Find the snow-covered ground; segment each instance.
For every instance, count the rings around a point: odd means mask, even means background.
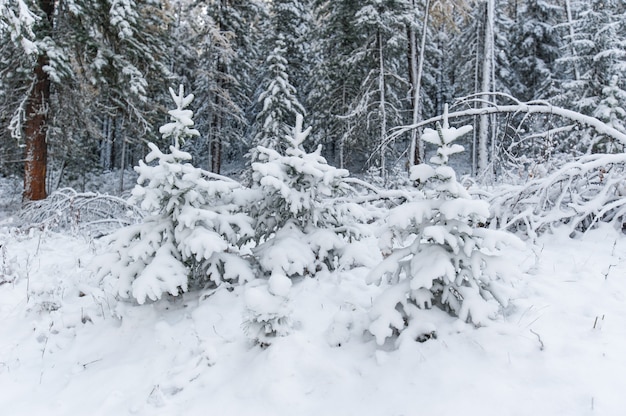
[[[245,331],[246,312],[242,287],[190,294],[140,306],[115,300],[94,278],[89,266],[100,242],[35,229],[19,232],[7,226],[0,230],[0,414],[9,416],[32,415],[360,415],[623,415],[626,408],[626,278],[626,237],[605,225],[573,240],[563,231],[545,235],[522,252],[509,251],[510,266],[524,271],[512,288],[513,302],[498,320],[478,329],[434,309],[431,318],[437,325],[437,338],[422,343],[404,344],[398,350],[387,344],[381,348],[366,331],[369,305],[380,289],[365,284],[365,269],[321,275],[296,282],[292,289],[292,307],[296,330],[264,349],[250,342]]]

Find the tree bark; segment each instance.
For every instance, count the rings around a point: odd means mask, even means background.
[[[215,135],[212,139],[210,144],[211,148],[211,172],[219,174],[221,170],[221,159],[222,147],[221,138],[219,135]]]
[[[484,40],[482,62],[481,84],[482,102],[481,106],[484,110],[490,106],[489,101],[492,88],[491,81],[493,57],[493,35],[494,13],[494,0],[488,0],[486,6],[487,7],[485,19]],[[489,125],[489,116],[486,112],[480,115],[478,139],[478,175],[484,174],[488,168],[489,159],[488,155]]]
[[[28,97],[26,107],[26,115],[24,123],[25,151],[24,180],[24,189],[23,200],[28,201],[46,199],[47,147],[46,135],[47,137],[50,94],[50,79],[44,68],[49,65],[49,60],[45,52],[39,55],[33,73],[33,84]],[[47,19],[47,23],[51,29],[54,10],[54,0],[40,0],[39,4]]]
[[[571,50],[572,56],[577,59],[577,52],[574,43],[575,39],[574,22],[572,17],[572,13],[570,0],[565,0],[565,6],[567,19],[567,23],[569,31],[569,43]],[[575,80],[580,80],[580,74],[577,60],[574,60],[573,64],[574,68]]]
[[[24,124],[25,150],[24,183],[24,200],[31,201],[45,199],[47,195],[46,190],[47,146],[46,138],[48,127],[48,110],[50,94],[50,79],[43,69],[49,63],[46,55],[40,55],[34,70],[35,77],[33,86],[29,94],[26,109],[26,118]]]
[[[212,122],[212,129],[209,152],[210,156],[210,171],[219,174],[221,170],[222,154],[222,136],[221,125],[222,121],[221,116],[218,112],[220,108],[220,102],[219,93],[215,93],[215,110]]]
[[[425,43],[427,34],[430,0],[426,0],[420,44],[419,57],[418,59],[416,32],[413,27],[409,27],[409,46],[408,50],[409,56],[409,73],[412,90],[411,100],[412,114],[412,123],[417,124],[421,118],[420,98],[421,90],[421,79],[423,75],[423,71],[425,48]],[[409,165],[412,166],[423,162],[424,156],[424,149],[423,142],[417,138],[418,133],[415,129],[411,131],[411,138],[409,158]],[[416,7],[415,0],[411,6]]]
[[[386,105],[385,92],[386,88],[385,83],[384,62],[383,55],[383,42],[380,30],[378,30],[377,35],[379,66],[379,76],[378,80],[379,96],[380,137],[380,164],[382,177],[387,178],[386,167],[386,134],[387,126]]]

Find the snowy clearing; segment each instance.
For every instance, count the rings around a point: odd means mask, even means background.
[[[379,348],[373,336],[367,333],[368,308],[381,287],[365,284],[366,268],[322,274],[294,282],[289,305],[296,329],[287,337],[277,337],[267,349],[253,344],[245,334],[244,286],[191,293],[140,306],[118,301],[96,282],[88,266],[100,243],[34,229],[25,235],[5,226],[0,232],[0,406],[4,415],[291,415],[414,415],[418,414],[525,415],[619,415],[626,406],[626,398],[621,391],[626,375],[618,369],[626,368],[626,297],[625,264],[626,238],[606,225],[573,240],[564,231],[544,235],[522,252],[509,251],[508,262],[524,271],[511,289],[515,299],[498,320],[478,329],[434,308],[424,315],[437,326],[437,338],[393,348],[390,342]]]

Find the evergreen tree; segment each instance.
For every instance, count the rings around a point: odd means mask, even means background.
[[[311,229],[341,227],[342,223],[334,207],[326,202],[326,198],[336,196],[349,189],[342,179],[348,175],[348,171],[330,166],[321,155],[321,145],[313,153],[307,153],[302,145],[310,133],[311,127],[302,131],[303,116],[297,114],[295,126],[290,135],[283,138],[287,148],[282,152],[259,146],[257,161],[252,164],[253,187],[260,192],[258,200],[252,207],[252,215],[255,219],[256,240],[260,243],[266,241],[275,233],[289,223],[295,224],[296,228],[302,231],[307,231]]]
[[[234,137],[239,135],[246,124],[244,112],[245,100],[241,91],[242,86],[233,74],[227,71],[228,67],[238,60],[237,33],[221,26],[217,23],[218,11],[215,4],[211,2],[209,9],[205,3],[192,2],[180,6],[180,20],[176,29],[176,58],[173,63],[179,74],[193,86],[198,107],[196,121],[196,125],[204,133],[200,140],[195,141],[186,148],[194,157],[198,164],[211,169],[214,151],[221,149],[220,143],[226,137],[226,144],[234,142]],[[215,157],[221,159],[222,150]]]
[[[452,142],[471,130],[471,125],[452,129],[444,119],[444,125],[436,130],[425,129],[422,139],[438,146],[437,155],[431,159],[432,165],[422,164],[411,167],[411,179],[417,182],[423,193],[422,197],[399,206],[389,212],[386,231],[381,240],[388,255],[379,266],[371,271],[369,278],[377,282],[387,276],[389,285],[375,302],[370,313],[372,320],[370,330],[380,346],[395,333],[401,333],[398,342],[405,340],[424,340],[434,335],[435,328],[428,320],[424,310],[438,307],[476,325],[483,324],[497,312],[499,304],[506,305],[507,300],[501,289],[499,282],[511,275],[510,264],[500,257],[502,246],[522,244],[517,238],[503,231],[486,229],[481,225],[490,214],[487,202],[472,199],[464,187],[457,181],[455,172],[448,164],[449,157],[462,151],[463,147]]]
[[[560,55],[562,34],[557,25],[563,21],[562,6],[552,1],[540,0],[526,0],[517,7],[515,19],[515,27],[512,38],[512,54],[509,72],[514,72],[519,82],[510,86],[511,92],[514,96],[522,101],[551,98],[554,94],[555,72],[554,64]]]
[[[453,97],[472,97],[472,106],[486,108],[492,103],[498,103],[499,97],[496,93],[512,94],[512,90],[521,90],[518,71],[510,64],[512,47],[509,28],[514,27],[514,21],[510,19],[507,3],[489,0],[482,3],[471,12],[454,41],[454,60],[461,63],[457,65],[453,64],[451,78],[455,80]],[[494,172],[501,132],[497,131],[501,128],[495,116],[484,114],[476,118],[477,125],[471,140],[472,150],[471,154],[472,172],[488,179]]]
[[[234,203],[234,193],[239,187],[238,183],[195,167],[186,162],[191,159],[190,154],[180,151],[180,145],[188,138],[198,136],[197,130],[193,129],[192,112],[185,109],[193,99],[192,95],[184,96],[182,86],[178,94],[171,92],[177,108],[169,111],[172,121],[159,129],[165,139],[174,141],[168,154],[161,152],[155,144],[149,143],[151,151],[146,157],[146,163],[156,161],[157,165],[149,165],[141,161],[136,170],[139,176],[130,200],[148,213],[142,223],[121,229],[109,237],[110,251],[97,261],[100,276],[112,275],[115,279],[116,290],[123,297],[131,296],[140,303],[161,298],[164,293],[175,295],[193,288],[198,288],[230,282],[251,280],[252,273],[247,262],[238,254],[240,245],[252,236],[251,220],[244,214],[238,212],[238,205]]]
[[[568,79],[562,82],[555,100],[564,107],[571,108],[584,114],[597,117],[623,132],[625,110],[621,102],[626,93],[626,46],[624,42],[626,34],[626,9],[621,1],[609,1],[593,1],[579,12],[578,18],[574,23],[575,40],[571,43],[577,55],[565,56],[560,62],[565,65],[575,66],[579,75],[579,79]],[[584,133],[581,138],[576,134],[567,142],[585,152],[606,151],[622,151],[621,147],[601,136]]]
[[[291,85],[287,72],[288,64],[284,56],[287,51],[281,37],[276,40],[275,47],[266,59],[267,72],[264,82],[264,87],[257,100],[260,109],[257,114],[253,130],[255,134],[253,140],[253,147],[250,152],[252,161],[256,161],[258,157],[257,145],[283,153],[287,147],[286,137],[291,133],[291,126],[295,124],[297,114],[304,114],[304,109],[296,97],[296,89]]]
[[[36,199],[44,197],[48,153],[65,167],[72,158],[78,159],[97,152],[98,140],[107,141],[106,127],[115,124],[120,152],[128,156],[126,145],[130,137],[141,138],[151,127],[156,115],[155,106],[147,99],[152,93],[149,88],[149,79],[161,79],[167,72],[160,59],[165,56],[161,47],[164,43],[162,27],[168,22],[166,16],[159,12],[162,3],[152,0],[126,0],[113,2],[105,0],[74,0],[63,2],[33,0],[19,2],[38,17],[26,32],[23,26],[0,34],[23,51],[20,58],[3,59],[0,71],[11,73],[5,80],[11,83],[11,94],[16,94],[8,101],[17,104],[9,113],[13,115],[10,125],[13,135],[23,138],[26,149],[25,178],[25,199]],[[123,164],[125,158],[119,157],[119,163]]]
[[[311,55],[312,31],[312,5],[310,0],[277,0],[270,3],[271,36],[269,42],[274,45],[277,40],[284,42],[284,50],[283,57],[287,59],[287,71],[296,90],[296,97],[301,102],[305,102],[305,92],[308,82],[308,76],[313,60]]]
[[[17,4],[18,10],[2,5],[1,14],[3,31],[1,33],[6,37],[1,41],[12,41],[23,50],[27,58],[18,62],[28,66],[21,71],[15,71],[29,74],[27,80],[30,85],[25,91],[25,95],[18,100],[20,106],[12,111],[13,115],[10,126],[15,137],[24,137],[24,200],[38,200],[46,198],[47,148],[47,134],[48,133],[51,79],[60,80],[60,75],[68,72],[67,58],[60,54],[53,37],[55,3],[51,0],[41,0],[30,4],[21,1]],[[5,73],[6,68],[0,70]]]
[[[313,46],[316,60],[311,81],[311,89],[307,97],[312,115],[313,138],[314,142],[322,144],[338,166],[343,169],[350,159],[357,159],[361,156],[348,150],[359,148],[354,144],[357,140],[353,120],[341,116],[350,113],[350,104],[355,101],[359,91],[360,85],[366,74],[366,67],[349,63],[349,57],[357,50],[363,39],[363,35],[353,23],[356,13],[360,7],[358,2],[332,2],[315,0],[315,15],[316,25],[313,38],[317,39]]]
[[[255,220],[254,226],[257,244],[253,251],[262,278],[249,284],[246,289],[246,301],[249,311],[246,326],[250,337],[263,345],[268,344],[272,337],[289,334],[291,327],[289,294],[293,279],[313,274],[325,268],[332,269],[346,244],[343,236],[350,233],[350,218],[329,200],[348,190],[347,184],[342,180],[348,175],[347,171],[329,166],[320,154],[321,148],[312,153],[307,153],[302,146],[312,128],[302,130],[303,116],[298,115],[293,133],[284,138],[288,145],[283,154],[269,148],[258,146],[258,161],[253,163],[253,190],[257,191],[251,206],[251,215]]]
[[[259,0],[213,0],[201,8],[212,18],[218,31],[231,37],[230,48],[234,53],[225,55],[219,54],[211,62],[207,60],[205,64],[214,65],[213,75],[203,77],[204,81],[215,84],[210,93],[200,100],[199,116],[208,121],[208,132],[210,171],[220,173],[222,165],[222,158],[224,154],[242,155],[249,150],[249,144],[242,141],[247,125],[244,115],[245,109],[249,107],[250,99],[254,94],[254,82],[259,65],[260,23],[267,17],[266,3]],[[200,93],[204,88],[197,84],[196,88]]]
[[[350,119],[354,125],[353,134],[366,140],[360,144],[374,153],[383,176],[387,174],[387,165],[388,151],[394,148],[387,143],[387,131],[394,126],[401,124],[404,118],[402,111],[406,106],[403,102],[406,96],[406,89],[402,83],[404,71],[399,70],[405,67],[402,52],[407,43],[405,27],[409,18],[410,6],[407,1],[364,1],[356,13],[354,23],[357,30],[364,34],[358,49],[347,59],[350,64],[364,67],[367,71],[361,82],[358,94],[350,104],[350,112],[344,116]]]

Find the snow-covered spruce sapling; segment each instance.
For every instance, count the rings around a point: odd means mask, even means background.
[[[416,181],[423,192],[422,198],[404,203],[390,211],[386,223],[386,229],[381,239],[382,250],[388,255],[369,275],[370,281],[384,282],[388,286],[374,302],[370,314],[372,320],[369,329],[380,345],[395,333],[399,334],[397,344],[407,339],[422,340],[429,338],[436,329],[429,321],[427,309],[436,307],[477,325],[483,324],[497,313],[500,305],[506,305],[508,300],[502,283],[515,272],[505,258],[501,257],[502,246],[521,246],[521,241],[508,232],[484,228],[483,223],[490,213],[487,202],[472,199],[465,188],[457,181],[455,172],[448,164],[449,156],[463,151],[463,147],[452,142],[472,129],[470,125],[457,129],[449,126],[445,118],[444,125],[436,130],[425,129],[422,140],[439,146],[437,153],[430,161],[432,165],[422,164],[411,168],[411,180]]]
[[[307,153],[302,146],[311,129],[302,130],[303,118],[299,114],[296,118],[296,125],[291,135],[284,137],[287,147],[284,154],[273,149],[259,146],[256,153],[258,159],[252,162],[253,188],[257,196],[251,207],[257,245],[253,250],[262,279],[247,287],[251,293],[248,304],[249,316],[246,325],[250,336],[263,344],[267,344],[272,336],[283,335],[288,332],[289,323],[287,306],[292,279],[314,273],[323,268],[334,268],[338,254],[346,243],[343,234],[347,229],[341,216],[342,212],[334,207],[330,199],[349,189],[343,180],[348,175],[348,171],[330,166],[320,154],[321,148],[312,153]],[[258,295],[265,289],[266,295]]]
[[[160,128],[164,138],[172,138],[174,145],[170,147],[170,153],[162,153],[155,144],[149,143],[151,151],[135,169],[140,176],[129,200],[147,212],[142,223],[121,229],[108,237],[110,250],[97,261],[100,277],[111,275],[115,278],[116,291],[123,297],[133,296],[141,305],[146,299],[157,300],[165,293],[176,295],[192,288],[219,284],[225,281],[249,280],[253,277],[248,263],[238,255],[240,245],[253,235],[250,217],[238,211],[238,204],[234,204],[234,191],[240,187],[238,183],[229,179],[195,167],[188,163],[192,156],[178,149],[185,139],[199,134],[193,129],[192,112],[184,109],[193,99],[192,95],[185,96],[182,87],[177,95],[170,89],[177,108],[169,112],[173,121]]]
[[[331,267],[338,248],[343,244],[342,235],[350,233],[349,224],[345,217],[345,212],[339,209],[332,203],[332,199],[350,190],[344,179],[348,176],[348,171],[330,166],[321,154],[321,146],[311,153],[304,151],[303,144],[310,132],[310,128],[302,130],[303,118],[299,114],[296,118],[296,125],[291,135],[284,138],[288,145],[284,154],[270,148],[258,146],[258,159],[252,163],[253,187],[258,193],[257,201],[251,207],[252,215],[255,220],[256,241],[259,245],[256,251],[262,270],[273,273],[279,270],[288,275],[302,274],[307,271],[314,272],[317,267],[324,265]],[[281,244],[281,239],[293,237],[308,247],[309,261],[296,271],[289,271],[297,264],[303,262],[303,253],[298,253],[299,260],[286,259],[279,264],[270,258],[274,247]]]

